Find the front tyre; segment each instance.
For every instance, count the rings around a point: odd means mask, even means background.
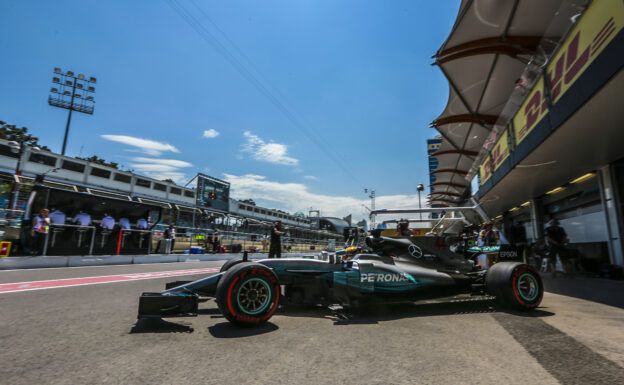
[[[219,281],[216,292],[216,298],[218,306],[221,312],[231,323],[242,326],[254,326],[265,322],[274,314],[279,302],[279,283],[276,274],[269,268],[261,264],[249,262],[242,262],[230,268]]]
[[[495,296],[498,302],[509,308],[528,311],[536,308],[541,303],[544,289],[542,281],[536,269],[529,265],[517,262],[501,262],[493,265],[488,271],[486,277],[486,285],[488,293]]]
[[[244,262],[243,258],[241,257],[235,257],[237,258],[233,258],[225,262],[220,269],[220,272],[223,272],[228,270],[234,266],[243,262]]]

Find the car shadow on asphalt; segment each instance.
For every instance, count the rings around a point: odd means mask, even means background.
[[[208,329],[211,335],[216,338],[237,338],[255,336],[275,331],[279,329],[279,327],[271,322],[267,322],[254,327],[238,327],[228,322],[222,322],[209,327]]]
[[[495,306],[494,302],[490,300],[471,300],[456,302],[403,304],[382,304],[359,309],[349,309],[331,310],[327,308],[289,308],[280,314],[285,316],[325,318],[333,321],[335,325],[370,324],[377,324],[382,321],[388,321],[406,318],[412,318],[451,315],[458,315],[492,313],[506,313],[523,317],[547,317],[555,314],[544,309],[540,308],[530,312],[512,311]]]
[[[151,333],[192,333],[195,329],[184,323],[176,322],[172,322],[166,321],[162,319],[138,319],[137,321],[128,334]]]
[[[218,308],[214,307],[216,308],[206,308],[198,309],[197,314],[200,315],[220,315],[221,313]],[[217,317],[213,317],[211,318],[215,318]]]

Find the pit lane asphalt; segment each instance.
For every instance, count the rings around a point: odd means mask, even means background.
[[[168,280],[195,279],[202,275],[145,280],[0,294],[0,384],[143,384],[239,384],[243,383],[264,384],[431,384],[466,383],[495,384],[618,383],[624,376],[624,309],[547,292],[540,309],[530,315],[497,311],[487,302],[476,302],[379,307],[357,315],[335,313],[325,309],[291,309],[277,314],[263,328],[235,329],[221,317],[213,300],[201,304],[199,317],[150,322],[136,320],[138,297],[142,291],[161,291]],[[0,283],[4,283],[215,267],[223,262],[109,266],[9,271],[0,271]]]

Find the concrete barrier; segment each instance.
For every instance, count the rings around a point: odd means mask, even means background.
[[[0,258],[0,270],[24,269],[43,268],[68,267],[68,257],[56,256],[42,256],[40,257],[4,257]]]
[[[215,255],[209,254],[191,254],[189,255],[181,255],[177,258],[179,262],[189,262],[212,261],[219,261],[228,260],[236,257],[238,254],[213,254]]]
[[[6,257],[0,258],[0,270],[43,268],[92,266],[107,265],[141,264],[158,263],[191,262],[214,261],[222,261],[242,257],[242,253],[234,254],[177,254],[137,255],[133,256],[129,255],[93,256],[68,256],[14,257]],[[301,258],[315,258],[321,253],[283,253],[282,258],[296,257]],[[250,260],[266,259],[268,254],[264,253],[251,253],[248,255]]]
[[[112,256],[78,256],[68,257],[68,266],[73,267],[89,266],[110,265],[114,265],[133,264],[133,256],[117,255]]]
[[[133,257],[133,263],[136,264],[161,263],[166,263],[179,262],[179,256],[174,254],[170,254],[166,255],[137,255]]]

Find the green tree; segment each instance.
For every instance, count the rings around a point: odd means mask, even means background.
[[[87,158],[75,157],[78,159],[86,160],[87,161],[98,164],[116,169],[119,169],[119,164],[114,162],[107,162],[106,160],[102,159],[95,155],[92,156]]]
[[[30,146],[37,146],[44,150],[49,151],[51,150],[46,146],[42,145],[38,143],[39,138],[35,137],[28,133],[28,129],[25,127],[18,128],[16,125],[12,125],[2,121],[0,121],[0,139],[19,142]]]

